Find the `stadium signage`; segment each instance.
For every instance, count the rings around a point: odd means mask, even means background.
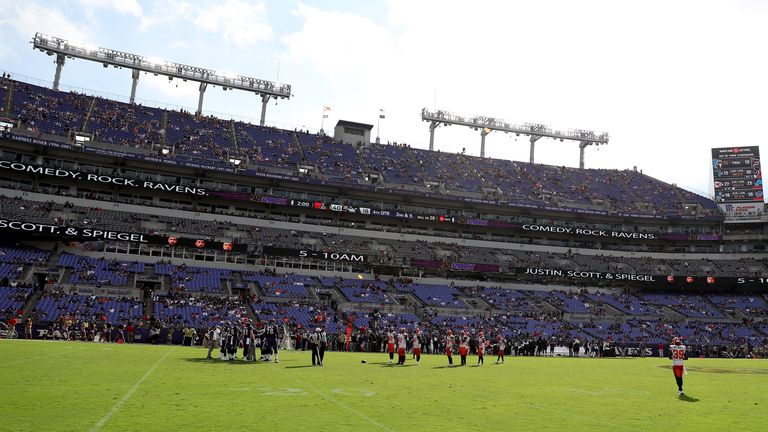
[[[145,234],[83,228],[58,226],[31,222],[16,221],[4,219],[0,219],[0,230],[35,233],[57,236],[68,238],[90,240],[114,240],[144,243],[150,243]]]
[[[652,233],[625,232],[605,230],[596,230],[584,228],[578,228],[551,226],[542,225],[526,224],[521,226],[524,231],[532,231],[549,233],[570,234],[585,236],[591,236],[611,238],[632,239],[655,240],[659,237]]]
[[[0,169],[3,169],[33,174],[64,178],[73,180],[93,182],[107,184],[112,184],[120,186],[163,191],[172,192],[190,195],[205,196],[208,194],[205,188],[183,186],[150,181],[146,181],[115,176],[96,174],[50,167],[28,164],[20,162],[0,161]]]
[[[324,260],[333,261],[361,262],[366,262],[365,255],[344,252],[322,251],[313,251],[301,249],[297,249],[265,246],[262,251],[263,255],[274,256],[280,256],[302,258],[320,259]]]
[[[178,247],[213,250],[243,253],[247,252],[247,245],[228,242],[215,241],[208,239],[170,236],[153,234],[137,233],[66,226],[61,226],[32,222],[4,219],[0,219],[0,232],[13,233],[22,233],[34,236],[65,241],[120,241]]]
[[[521,273],[524,275],[562,277],[577,279],[611,280],[624,281],[653,282],[658,281],[656,276],[650,275],[605,272],[587,271],[564,270],[540,268],[524,268]]]
[[[471,263],[464,263],[444,261],[419,259],[411,259],[411,266],[416,267],[430,269],[436,269],[443,268],[455,271],[466,271],[479,272],[496,273],[500,271],[500,266],[493,264]]]

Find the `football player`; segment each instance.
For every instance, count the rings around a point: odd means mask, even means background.
[[[481,367],[484,363],[484,353],[486,345],[486,340],[484,336],[484,331],[479,331],[477,339],[477,350],[478,358],[477,365]]]
[[[400,332],[397,336],[397,341],[398,365],[405,365],[407,342],[407,336],[405,328],[401,328]]]
[[[413,354],[416,360],[416,365],[418,365],[420,361],[421,351],[421,333],[418,327],[415,331],[412,342],[413,350]]]
[[[387,346],[387,350],[389,357],[389,364],[392,364],[394,356],[396,336],[392,328],[390,327],[387,332],[386,335]]]
[[[449,366],[453,366],[452,356],[452,352],[455,339],[452,330],[449,329],[445,338],[445,353],[448,358]]]
[[[682,344],[682,339],[679,337],[674,337],[670,346],[670,354],[669,358],[673,361],[673,371],[678,388],[678,396],[684,396],[683,387],[683,375],[685,371],[684,360],[688,359],[686,351],[686,346]]]

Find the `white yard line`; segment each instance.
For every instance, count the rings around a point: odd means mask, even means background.
[[[110,420],[113,415],[119,411],[124,404],[138,388],[166,358],[176,347],[172,348],[149,369],[128,391],[112,408],[106,415],[101,418],[91,430],[93,432],[97,432]]]

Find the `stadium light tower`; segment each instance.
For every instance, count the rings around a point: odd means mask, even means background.
[[[291,85],[285,84],[239,75],[218,72],[208,69],[153,59],[139,55],[103,48],[94,47],[76,43],[60,38],[36,33],[32,42],[33,48],[52,56],[56,56],[56,70],[53,85],[53,90],[58,90],[61,73],[66,58],[72,59],[77,58],[101,63],[105,68],[109,66],[132,69],[132,81],[130,102],[134,103],[136,90],[140,72],[151,73],[156,76],[161,75],[186,81],[194,81],[200,83],[197,113],[201,115],[204,93],[208,85],[220,85],[224,90],[233,89],[250,92],[261,97],[262,103],[260,124],[264,126],[267,103],[272,99],[289,99],[291,95]]]
[[[459,125],[469,127],[475,130],[479,130],[481,135],[480,157],[485,157],[485,137],[493,131],[499,131],[512,134],[530,136],[530,163],[534,163],[535,142],[544,137],[553,139],[579,141],[580,155],[579,167],[584,169],[584,155],[586,147],[590,145],[603,145],[608,143],[609,137],[607,132],[597,133],[588,130],[574,129],[565,131],[555,130],[545,125],[532,123],[525,123],[521,125],[511,124],[503,120],[484,116],[466,117],[442,110],[431,111],[424,107],[421,114],[422,120],[429,123],[430,137],[430,150],[434,150],[434,130],[441,125]]]

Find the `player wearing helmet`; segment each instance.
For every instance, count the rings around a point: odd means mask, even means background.
[[[670,354],[669,358],[673,361],[673,371],[678,388],[678,396],[684,396],[683,387],[683,375],[685,371],[684,360],[688,359],[686,351],[686,346],[682,344],[682,339],[679,337],[674,337],[670,346]]]
[[[265,334],[264,332],[266,343],[266,361],[272,361],[272,356],[274,353],[274,362],[279,364],[277,339],[278,339],[279,328],[274,318],[271,318],[268,324],[265,328]]]

